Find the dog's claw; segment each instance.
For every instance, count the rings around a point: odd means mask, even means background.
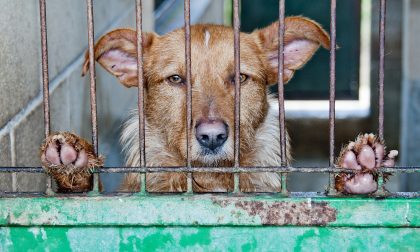
[[[351,142],[343,148],[337,160],[336,167],[357,170],[356,174],[351,174],[341,173],[336,176],[336,190],[342,193],[357,194],[367,194],[375,192],[378,188],[377,181],[377,169],[383,166],[386,167],[391,167],[395,165],[395,159],[398,154],[398,151],[392,149],[386,156],[386,148],[383,142],[373,134],[358,135],[360,136],[353,142]]]

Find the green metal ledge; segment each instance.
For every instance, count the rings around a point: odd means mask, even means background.
[[[369,198],[285,198],[270,196],[175,195],[145,196],[127,196],[0,198],[0,251],[242,251],[418,251],[420,247],[420,199],[416,198],[407,199],[399,198],[375,199]]]
[[[105,196],[89,197],[48,197],[0,198],[0,226],[267,226],[316,226],[339,227],[420,227],[420,199],[416,198],[412,199],[392,198],[384,199],[362,198],[283,198],[272,196],[245,196],[199,195],[166,195],[152,196],[127,196],[109,197]]]

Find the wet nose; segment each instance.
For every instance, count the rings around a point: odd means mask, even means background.
[[[202,120],[197,123],[196,128],[196,138],[201,146],[209,149],[214,150],[224,144],[228,137],[228,128],[226,124],[223,120],[217,119],[215,120]]]

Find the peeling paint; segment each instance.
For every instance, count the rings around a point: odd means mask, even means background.
[[[236,208],[245,210],[250,216],[260,216],[262,225],[295,225],[299,226],[306,225],[318,225],[323,226],[335,221],[337,210],[331,207],[325,202],[315,202],[311,203],[303,202],[279,202],[269,203],[258,201],[246,201],[216,200],[217,204],[225,208],[233,203]]]
[[[106,197],[105,196],[56,198],[52,197],[40,198],[6,198],[0,199],[0,226],[18,225],[23,226],[110,226],[114,225],[123,226],[208,226],[227,225],[238,226],[285,225],[310,226],[359,227],[420,227],[420,199],[386,199],[380,200],[361,198],[283,198],[265,195],[259,196],[193,195],[164,195],[156,196]]]

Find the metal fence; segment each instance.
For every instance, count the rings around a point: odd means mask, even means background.
[[[190,143],[192,108],[191,55],[190,0],[184,0],[185,46],[186,79],[187,87],[186,99],[187,145],[187,165],[183,167],[146,167],[145,137],[144,90],[142,40],[142,0],[136,0],[137,63],[138,79],[139,142],[140,146],[140,167],[115,167],[99,168],[94,171],[93,188],[93,194],[99,193],[99,173],[124,173],[133,172],[141,174],[141,188],[140,193],[146,194],[146,173],[159,172],[187,172],[187,193],[192,193],[192,172],[234,173],[234,194],[241,193],[239,187],[239,173],[266,172],[275,172],[281,174],[281,195],[304,196],[316,195],[321,196],[338,196],[335,187],[335,173],[355,173],[352,169],[334,168],[335,155],[335,88],[336,40],[336,0],[330,0],[330,74],[329,119],[329,167],[291,167],[286,161],[286,140],[283,75],[284,59],[283,51],[284,47],[285,17],[285,0],[279,0],[279,26],[278,35],[279,43],[278,56],[279,60],[278,69],[278,77],[280,141],[281,166],[271,167],[241,167],[239,162],[240,152],[240,35],[239,0],[233,0],[234,53],[235,75],[235,102],[234,167],[191,167]],[[94,41],[93,0],[86,0],[87,4],[90,84],[90,95],[92,138],[95,154],[98,154],[98,134],[96,96]],[[292,172],[311,173],[329,173],[329,185],[326,193],[300,192],[287,192],[287,174]],[[47,31],[46,20],[46,0],[39,0],[41,28],[42,67],[44,118],[45,136],[49,136],[50,130],[49,86],[48,65]],[[379,53],[379,75],[378,88],[379,92],[378,103],[379,110],[378,123],[378,136],[382,141],[384,137],[384,75],[386,0],[380,0]],[[420,167],[405,167],[379,168],[378,190],[373,196],[388,197],[420,197],[420,192],[398,192],[388,193],[383,190],[383,173],[411,173],[420,172]],[[0,167],[0,173],[14,173],[18,172],[31,173],[44,173],[43,167]],[[52,184],[51,176],[47,181],[46,195],[54,194],[51,188]],[[23,193],[12,192],[8,195],[22,195]]]

